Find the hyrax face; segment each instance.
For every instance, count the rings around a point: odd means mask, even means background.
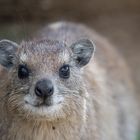
[[[81,72],[81,68],[88,63],[93,53],[94,49],[93,44],[88,40],[84,39],[74,43],[70,46],[66,46],[66,45],[57,41],[52,41],[46,40],[31,42],[24,42],[19,45],[13,42],[6,40],[0,41],[0,64],[7,68],[9,72],[9,74],[6,92],[8,93],[7,102],[8,110],[14,115],[22,117],[29,119],[44,119],[50,121],[60,119],[70,118],[75,117],[81,113],[84,109],[85,98],[85,94],[83,82]]]

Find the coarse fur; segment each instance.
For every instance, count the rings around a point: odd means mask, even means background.
[[[121,57],[107,40],[100,36],[94,31],[92,31],[81,24],[77,24],[65,22],[59,22],[51,24],[39,32],[36,38],[29,42],[22,42],[17,48],[15,57],[13,57],[13,66],[7,67],[7,78],[3,82],[0,93],[1,98],[0,105],[1,110],[0,123],[0,134],[1,140],[135,140],[137,129],[137,117],[136,110],[137,110],[134,97],[134,89],[127,66]],[[96,45],[95,57],[94,55],[87,66],[83,67],[75,61],[73,52],[70,46],[77,44],[75,42],[83,39],[88,39],[93,41]],[[42,78],[47,78],[51,80],[54,87],[54,94],[45,102],[49,102],[50,106],[38,106],[42,100],[34,94],[35,83]],[[18,68],[19,64],[27,65],[30,71],[31,71],[28,79],[21,80],[18,76]],[[70,79],[63,79],[59,77],[59,68],[65,64],[70,64]]]

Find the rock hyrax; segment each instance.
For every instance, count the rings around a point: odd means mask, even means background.
[[[137,128],[137,123],[135,113],[135,107],[133,95],[133,85],[132,85],[128,70],[123,60],[106,39],[100,36],[94,31],[83,26],[84,25],[64,22],[60,22],[51,24],[40,31],[38,35],[31,41],[23,41],[19,46],[17,43],[7,40],[0,40],[0,64],[5,68],[8,76],[1,83],[0,94],[1,98],[0,103],[0,139],[3,140],[135,140]],[[96,52],[95,49],[95,45],[96,43]]]

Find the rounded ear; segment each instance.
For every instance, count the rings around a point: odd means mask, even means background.
[[[5,67],[8,68],[12,67],[13,65],[13,59],[15,55],[15,51],[16,52],[18,47],[17,43],[14,42],[9,40],[3,39],[5,40],[1,40],[0,43],[0,64]]]
[[[89,63],[90,60],[94,52],[95,48],[95,46],[90,40],[86,39],[84,39],[77,41],[78,42],[72,44],[70,48],[71,48],[74,55],[74,60],[75,60],[77,65],[81,67],[84,66]]]

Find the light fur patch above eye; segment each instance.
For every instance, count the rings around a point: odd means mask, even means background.
[[[60,61],[69,62],[69,57],[70,59],[69,53],[65,51],[62,51],[64,52],[60,53],[59,57]]]
[[[22,53],[20,57],[21,61],[25,62],[25,60],[26,62],[28,58],[26,54],[24,53]]]

